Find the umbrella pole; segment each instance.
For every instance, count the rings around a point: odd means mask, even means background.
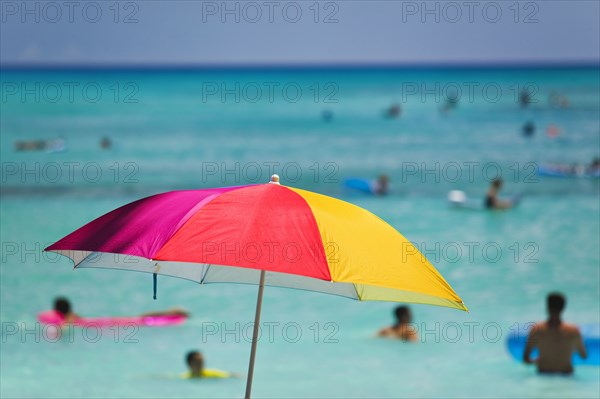
[[[260,319],[261,314],[262,300],[264,288],[265,276],[266,272],[263,270],[261,270],[258,294],[257,301],[254,324],[253,333],[251,352],[247,380],[245,399],[250,399],[252,384],[256,351],[257,344]]]

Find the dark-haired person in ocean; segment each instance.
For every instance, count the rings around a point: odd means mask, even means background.
[[[524,108],[528,106],[532,101],[531,94],[527,88],[523,88],[525,89],[522,89],[519,95],[519,100],[520,106]]]
[[[395,103],[390,106],[390,107],[386,109],[384,113],[384,117],[389,118],[398,118],[402,115],[402,110],[400,105],[396,103]]]
[[[501,190],[503,182],[501,178],[496,178],[498,179],[493,180],[487,193],[484,203],[485,208],[490,209],[498,209],[496,210],[508,209],[515,205],[516,201],[512,201],[504,200],[499,199],[499,191]]]
[[[458,104],[459,98],[458,92],[455,90],[452,91],[446,94],[444,104],[441,108],[440,110],[444,113],[446,113],[456,108]]]
[[[54,306],[53,310],[59,315],[62,320],[62,323],[75,323],[81,317],[72,311],[72,307],[70,302],[67,298],[61,297],[57,297],[54,302]],[[172,309],[165,311],[151,312],[142,314],[141,317],[153,317],[169,315],[178,315],[186,317],[189,317],[189,313],[182,309]]]
[[[600,175],[600,157],[597,157],[593,159],[589,166],[588,165],[587,172],[591,175]]]
[[[389,191],[389,177],[385,174],[381,174],[374,183],[373,186],[373,193],[379,195],[387,195]]]
[[[394,314],[396,318],[396,323],[379,331],[377,335],[380,337],[399,339],[405,342],[417,342],[418,336],[416,329],[411,325],[412,319],[412,315],[409,306],[399,306],[394,309]]]
[[[523,359],[526,364],[536,364],[538,372],[543,373],[550,373],[569,374],[573,373],[572,356],[573,352],[577,351],[584,360],[587,356],[581,333],[576,326],[565,323],[561,320],[561,314],[564,309],[566,302],[565,297],[559,293],[550,293],[547,298],[547,305],[549,316],[548,320],[543,322],[537,323],[531,330],[528,337],[524,354]],[[537,359],[531,359],[532,352],[536,347],[539,352]]]
[[[70,302],[64,297],[55,298],[53,310],[59,314],[63,319],[63,323],[72,323],[76,321],[81,317],[72,311]]]
[[[205,364],[203,355],[198,351],[191,351],[187,353],[185,358],[189,371],[183,374],[182,378],[188,379],[205,378],[235,378],[239,376],[235,373],[232,373],[214,369],[210,369],[204,368]]]
[[[523,125],[522,130],[522,132],[523,136],[527,137],[531,137],[534,135],[535,131],[536,128],[534,123],[532,121],[528,121]]]

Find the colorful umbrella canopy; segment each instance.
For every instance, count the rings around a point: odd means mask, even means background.
[[[364,209],[340,200],[307,191],[279,185],[276,174],[270,184],[265,184],[196,190],[166,192],[133,202],[104,215],[68,235],[46,249],[71,258],[76,268],[91,267],[124,269],[180,277],[202,283],[230,282],[260,284],[255,327],[255,333],[258,326],[263,285],[268,285],[310,290],[343,296],[363,301],[375,300],[429,304],[467,310],[461,299],[425,257],[403,236],[386,222]],[[248,386],[251,382],[256,340],[253,340]]]

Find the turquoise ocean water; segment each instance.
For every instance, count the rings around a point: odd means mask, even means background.
[[[413,304],[412,308],[422,342],[412,345],[372,338],[379,328],[391,322],[392,303],[358,302],[329,295],[267,287],[263,309],[264,335],[259,344],[253,389],[254,397],[532,397],[599,397],[600,367],[580,366],[573,377],[543,377],[509,357],[504,341],[521,326],[545,317],[544,298],[550,290],[562,290],[568,297],[565,319],[580,324],[600,323],[599,179],[565,179],[536,176],[537,165],[545,162],[588,163],[600,154],[600,82],[598,69],[319,70],[135,71],[2,71],[1,158],[2,162],[1,225],[2,257],[0,290],[2,331],[0,392],[2,397],[242,397],[246,380],[184,381],[176,377],[185,370],[182,356],[192,347],[204,351],[208,366],[246,374],[257,287],[225,284],[200,286],[187,281],[159,276],[158,300],[153,301],[151,275],[94,269],[72,271],[69,261],[39,252],[46,245],[119,205],[162,191],[266,182],[272,170],[281,175],[282,183],[331,195],[367,208],[390,223],[421,248],[471,309],[470,313]],[[82,315],[130,315],[182,305],[194,316],[183,326],[133,330],[69,331],[59,340],[36,324],[36,313],[49,308],[55,295],[68,296]],[[524,194],[520,207],[506,212],[453,210],[445,200],[449,190],[460,189],[479,202],[491,178],[500,172],[505,180],[504,194]],[[382,172],[391,176],[391,193],[383,198],[346,191],[341,182],[348,177],[374,178]],[[66,152],[15,152],[16,140],[61,138],[66,142]],[[444,95],[458,92],[457,108],[441,113]],[[395,102],[403,108],[399,119],[382,118],[384,110]],[[527,86],[533,102],[526,108],[518,105],[518,93]],[[568,97],[568,107],[553,107],[548,98],[554,94]],[[523,138],[520,127],[529,120],[537,126],[533,137]],[[98,148],[104,135],[113,141],[110,150]],[[558,129],[557,138],[546,134]]]

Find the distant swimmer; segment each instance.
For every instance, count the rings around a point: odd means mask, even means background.
[[[459,96],[455,89],[446,94],[444,104],[441,109],[442,112],[447,112],[457,107],[459,100]]]
[[[568,108],[570,104],[568,97],[565,95],[560,94],[554,91],[553,90],[550,94],[549,98],[549,102],[552,107],[557,108]]]
[[[560,135],[560,129],[555,125],[552,124],[547,127],[546,132],[547,136],[551,138],[554,138]]]
[[[103,149],[110,149],[112,146],[112,142],[109,137],[105,136],[104,135],[100,141],[100,148]]]
[[[377,194],[378,195],[384,195],[388,194],[389,190],[389,178],[386,174],[381,174],[374,183],[373,186],[373,193]]]
[[[401,116],[402,110],[399,104],[393,104],[385,111],[384,116],[387,118],[397,118]]]
[[[204,368],[205,364],[203,355],[198,351],[189,351],[186,356],[186,363],[189,369],[189,371],[183,374],[182,378],[188,379],[213,378],[235,378],[240,376],[236,373],[232,373],[214,369],[210,369]]]
[[[67,298],[61,297],[57,297],[54,302],[54,311],[62,322],[63,323],[74,323],[83,318],[77,314],[73,312],[72,307],[70,302]],[[187,311],[180,309],[173,309],[171,310],[146,313],[139,316],[142,317],[152,317],[172,315],[173,316],[180,316],[189,317],[189,313]]]
[[[541,164],[538,169],[538,174],[544,176],[562,177],[585,178],[595,178],[600,177],[600,158],[594,158],[589,165],[581,164],[571,164],[551,163]]]
[[[54,311],[63,317],[64,323],[72,323],[81,318],[80,316],[73,312],[69,300],[63,297],[55,298],[54,307]]]
[[[565,323],[561,320],[561,313],[565,307],[566,301],[565,297],[559,293],[550,293],[547,298],[547,305],[549,316],[547,321],[537,323],[531,330],[528,337],[524,354],[523,359],[526,364],[536,364],[538,372],[543,373],[548,373],[571,374],[574,370],[572,363],[572,355],[576,350],[583,359],[587,359],[587,354],[580,331],[576,326]],[[539,350],[539,356],[533,360],[531,356],[534,349]]]
[[[528,106],[532,101],[531,94],[527,88],[523,88],[525,89],[522,89],[519,95],[519,100],[520,106],[524,108]]]
[[[527,137],[531,137],[534,135],[535,131],[536,128],[534,123],[531,121],[529,121],[525,123],[522,128],[522,132],[523,136]]]
[[[47,144],[46,140],[19,140],[14,143],[15,151],[42,151],[46,149]]]
[[[600,172],[600,157],[595,157],[597,158],[594,158],[588,167],[589,174],[590,173],[595,174],[599,172]]]
[[[514,205],[513,201],[503,200],[499,199],[499,191],[501,190],[503,182],[502,179],[498,178],[493,180],[488,191],[484,202],[485,208],[490,209],[506,209],[510,208]]]
[[[333,118],[333,111],[329,110],[323,110],[321,114],[321,118],[326,122],[330,122]]]
[[[17,140],[14,144],[15,151],[39,151],[56,152],[60,152],[65,151],[66,147],[65,140],[61,137],[54,139],[42,140]]]
[[[409,306],[399,306],[394,309],[394,314],[396,318],[396,323],[379,331],[377,335],[380,337],[399,339],[405,342],[408,341],[413,342],[417,341],[418,337],[416,329],[411,325],[412,321],[412,315]]]

